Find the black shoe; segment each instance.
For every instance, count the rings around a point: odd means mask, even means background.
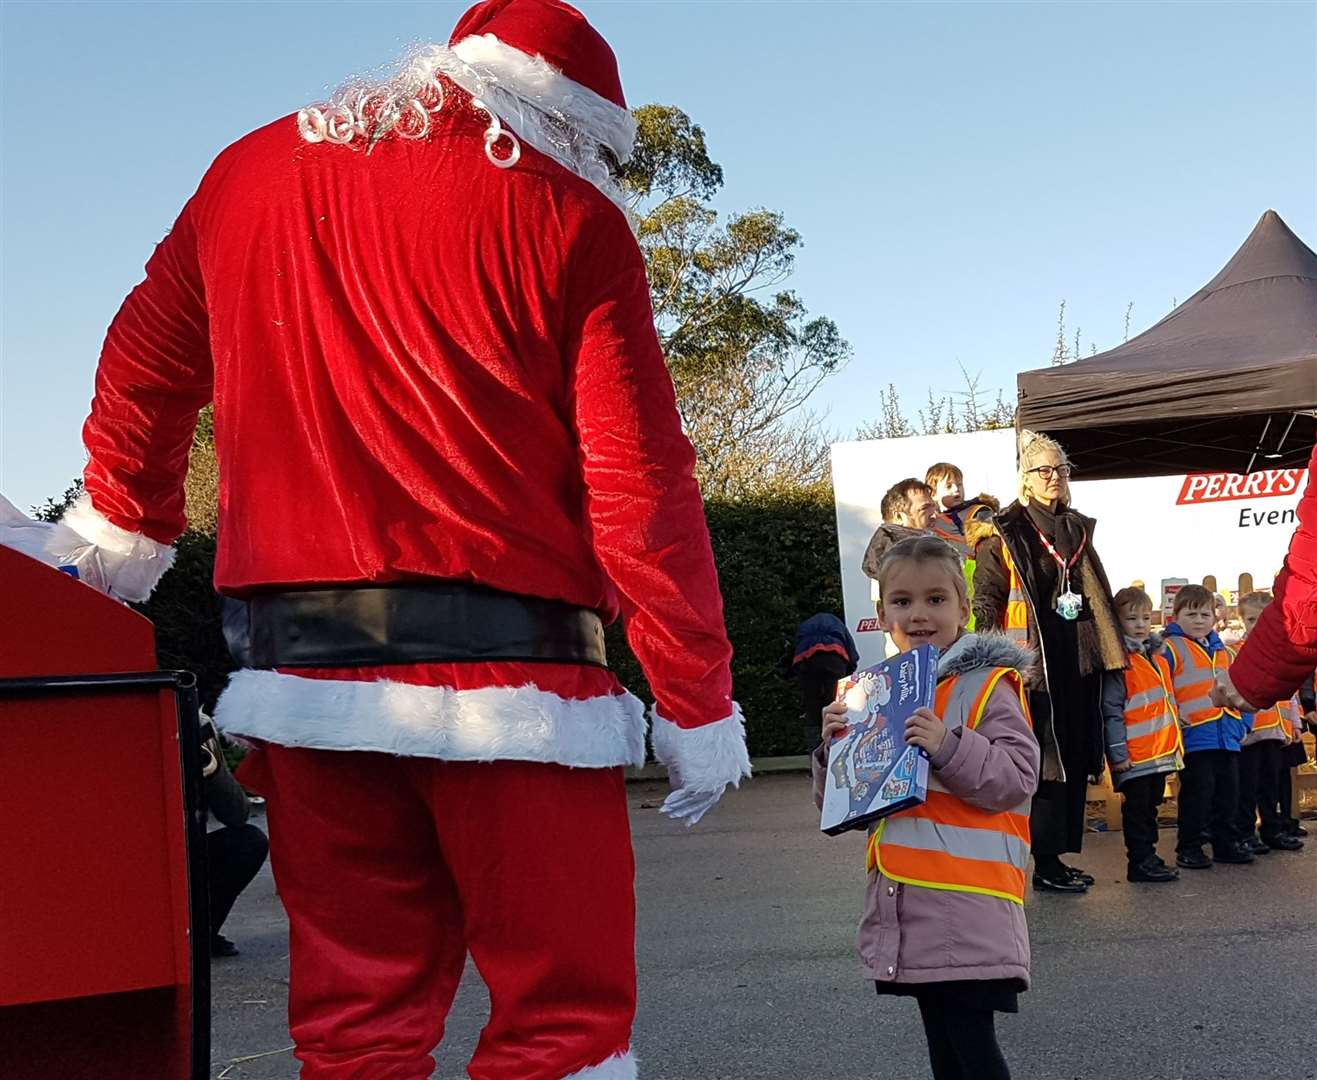
[[[1061,867],[1069,879],[1082,883],[1085,887],[1095,885],[1095,878],[1081,869],[1076,867],[1071,867],[1061,863]]]
[[[212,957],[231,957],[239,955],[239,950],[233,942],[219,933],[212,935],[210,946],[210,953]]]
[[[1295,837],[1285,834],[1281,834],[1266,841],[1270,848],[1288,851],[1298,851],[1303,849],[1304,845],[1303,841]]]
[[[1128,869],[1127,880],[1131,882],[1151,882],[1160,883],[1178,880],[1179,876],[1178,872],[1166,866],[1157,856],[1153,855],[1145,859],[1137,865],[1131,864]]]
[[[1038,891],[1048,891],[1071,894],[1082,894],[1088,891],[1088,886],[1081,881],[1063,872],[1059,876],[1052,872],[1046,874],[1035,871],[1032,878],[1034,889]]]
[[[1250,864],[1256,861],[1255,855],[1240,844],[1231,844],[1213,848],[1212,862],[1231,864]]]
[[[1273,845],[1266,841],[1261,840],[1257,835],[1253,836],[1241,842],[1240,847],[1249,852],[1255,855],[1262,855],[1270,853]]]
[[[1208,869],[1212,868],[1212,862],[1200,848],[1185,851],[1177,852],[1175,861],[1178,866],[1190,869]]]
[[[1295,823],[1287,830],[1287,834],[1299,838],[1308,836],[1309,834],[1308,830],[1303,825]]]

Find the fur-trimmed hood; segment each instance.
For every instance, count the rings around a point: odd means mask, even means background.
[[[966,543],[972,552],[985,540],[991,537],[1000,536],[1000,532],[994,520],[972,519],[965,523],[964,530]]]
[[[878,580],[878,570],[883,556],[890,547],[903,540],[929,534],[923,531],[895,524],[882,524],[874,533],[868,545],[862,561],[863,572],[874,581]]]
[[[1037,657],[1034,651],[1015,642],[1003,634],[992,632],[973,632],[964,634],[941,655],[938,662],[938,672],[939,678],[962,674],[985,667],[1008,667],[1019,671],[1026,679],[1036,663]]]

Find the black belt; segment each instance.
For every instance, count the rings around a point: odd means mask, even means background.
[[[258,669],[488,661],[555,662],[607,666],[602,622],[597,612],[558,601],[518,595],[464,583],[446,582],[440,584],[317,588],[256,594],[244,601],[223,597],[223,630],[231,653],[241,666]]]

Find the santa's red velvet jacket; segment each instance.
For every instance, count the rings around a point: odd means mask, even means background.
[[[1317,447],[1309,463],[1309,482],[1298,507],[1299,525],[1291,541],[1284,567],[1274,585],[1274,602],[1265,608],[1230,670],[1230,677],[1236,689],[1247,701],[1261,707],[1290,698],[1298,687],[1311,685],[1317,664],[1317,485],[1313,471],[1317,464]]]
[[[690,444],[680,429],[671,383],[655,333],[643,260],[623,213],[597,189],[526,145],[515,168],[496,168],[485,158],[482,122],[470,108],[444,108],[428,140],[386,139],[371,149],[304,142],[291,116],[248,135],[221,153],[147,265],[147,279],[129,295],[107,334],[85,433],[87,501],[65,518],[149,577],[163,570],[169,543],[185,528],[183,484],[197,411],[212,399],[220,482],[216,587],[234,597],[270,588],[436,579],[463,580],[625,615],[628,638],[656,694],[655,745],[695,786],[734,782],[746,771],[743,723],[731,699],[729,645]],[[593,767],[638,762],[644,758],[644,709],[603,669],[562,664],[467,663],[235,674],[216,716],[227,732],[289,745],[373,750],[471,761],[514,757]]]

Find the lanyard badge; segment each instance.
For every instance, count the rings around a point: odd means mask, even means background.
[[[1086,534],[1072,557],[1068,560],[1064,559],[1043,533],[1034,525],[1035,531],[1048,554],[1056,563],[1060,572],[1060,591],[1054,608],[1060,617],[1068,621],[1076,621],[1083,609],[1084,601],[1083,596],[1071,590],[1070,571],[1077,563],[1082,554],[1087,542]]]

